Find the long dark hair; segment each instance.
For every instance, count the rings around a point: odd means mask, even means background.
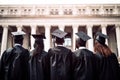
[[[94,51],[103,55],[103,56],[107,56],[111,54],[112,54],[112,52],[109,47],[105,44],[103,45],[101,44],[97,41],[95,41],[94,47]]]
[[[41,53],[44,49],[44,43],[42,39],[40,40],[35,40],[33,53],[33,56]]]

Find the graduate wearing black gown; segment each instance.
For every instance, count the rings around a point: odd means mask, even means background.
[[[96,56],[96,61],[95,59],[96,63],[96,80],[120,80],[120,73],[118,61],[116,56],[115,53],[113,53],[110,49],[105,43],[105,39],[109,38],[108,37],[108,36],[99,32],[98,31],[97,36],[95,42],[94,49],[96,53],[95,52]]]
[[[35,38],[34,48],[35,49],[31,51],[31,57],[29,62],[30,66],[30,80],[45,80],[45,77],[48,77],[46,76],[45,75],[45,57],[47,54],[48,53],[44,51],[44,44],[43,39],[45,39],[45,36],[38,34],[33,34],[35,35],[31,35]]]
[[[81,32],[75,34],[79,37],[76,42],[76,47],[79,49],[75,51],[74,54],[76,56],[74,60],[74,80],[94,80],[94,63],[93,65],[94,61],[94,56],[93,52],[92,52],[86,48],[86,41],[90,39],[90,37],[88,35],[81,31]]]
[[[5,50],[1,58],[0,63],[0,80],[29,80],[29,75],[28,66],[29,54],[28,50],[22,47],[24,37],[23,39],[23,36],[25,33],[21,31],[22,32],[12,32],[14,39],[14,43],[15,43],[13,48],[8,48],[10,49]]]
[[[66,47],[63,46],[64,41],[64,37],[68,34],[67,33],[62,31],[58,29],[56,30],[52,33],[53,37],[54,35],[56,39],[55,41],[56,45],[54,48],[50,48],[48,52],[48,63],[49,69],[50,73],[49,71],[50,80],[72,80],[72,54],[71,50],[66,48]]]

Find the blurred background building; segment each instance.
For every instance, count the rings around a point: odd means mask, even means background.
[[[11,32],[16,31],[25,31],[26,33],[23,46],[28,49],[31,50],[33,49],[34,38],[29,35],[33,34],[40,33],[46,36],[45,45],[45,50],[47,51],[49,48],[54,47],[53,41],[54,39],[51,35],[51,34],[54,30],[59,28],[59,29],[68,33],[68,34],[65,38],[65,43],[64,45],[69,48],[73,51],[75,50],[75,40],[77,36],[74,34],[80,31],[83,31],[93,38],[95,37],[96,32],[98,32],[98,31],[108,35],[110,37],[109,38],[106,43],[119,58],[120,56],[120,4],[101,4],[97,5],[93,4],[81,5],[83,4],[77,5],[79,4],[75,5],[67,4],[68,5],[63,4],[59,5],[61,4],[51,5],[53,4],[45,5],[17,5],[13,4],[15,5],[0,5],[0,53],[2,54],[8,47],[12,47],[13,45],[13,39],[11,33]],[[93,51],[93,49],[94,39],[90,39],[87,43],[87,46],[89,50]]]

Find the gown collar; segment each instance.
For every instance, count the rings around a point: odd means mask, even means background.
[[[56,46],[62,46],[64,45],[59,45],[59,44]]]
[[[20,44],[16,43],[14,46],[14,47],[17,46],[23,46]]]
[[[88,49],[85,47],[79,47],[79,49]]]

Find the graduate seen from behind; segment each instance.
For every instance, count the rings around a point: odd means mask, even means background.
[[[95,38],[94,50],[96,55],[95,54],[96,58],[96,61],[95,59],[96,63],[96,80],[120,80],[119,76],[120,78],[120,73],[118,61],[116,56],[105,43],[106,41],[107,38],[108,40],[108,36],[99,32],[98,31],[96,35],[98,36]]]
[[[29,76],[28,66],[29,54],[28,50],[22,47],[23,43],[23,35],[24,35],[26,34],[22,31],[18,32],[12,32],[13,37],[14,39],[14,43],[15,43],[13,48],[8,48],[10,49],[5,50],[0,61],[0,80],[28,80]]]
[[[74,80],[94,80],[94,74],[93,76],[94,72],[94,69],[93,71],[94,66],[93,62],[94,64],[94,56],[93,52],[92,52],[86,48],[86,43],[90,38],[87,34],[81,31],[81,32],[76,33],[76,34],[78,37],[76,41],[76,46],[78,49],[77,50],[73,52],[75,56],[74,63],[73,61],[74,65]]]
[[[47,52],[44,51],[44,40],[42,39],[45,39],[45,36],[40,34],[34,34],[32,35],[35,39],[34,48],[35,49],[31,51],[31,57],[29,62],[30,66],[30,80],[45,80],[45,77],[47,78],[47,76],[45,76],[45,56],[46,56]]]
[[[55,40],[56,46],[54,48],[50,48],[48,52],[48,59],[47,57],[49,69],[50,73],[49,72],[50,80],[72,80],[72,54],[71,50],[63,46],[64,41],[64,37],[68,34],[67,33],[62,31],[58,29],[56,29],[52,34],[54,37],[55,35]]]

